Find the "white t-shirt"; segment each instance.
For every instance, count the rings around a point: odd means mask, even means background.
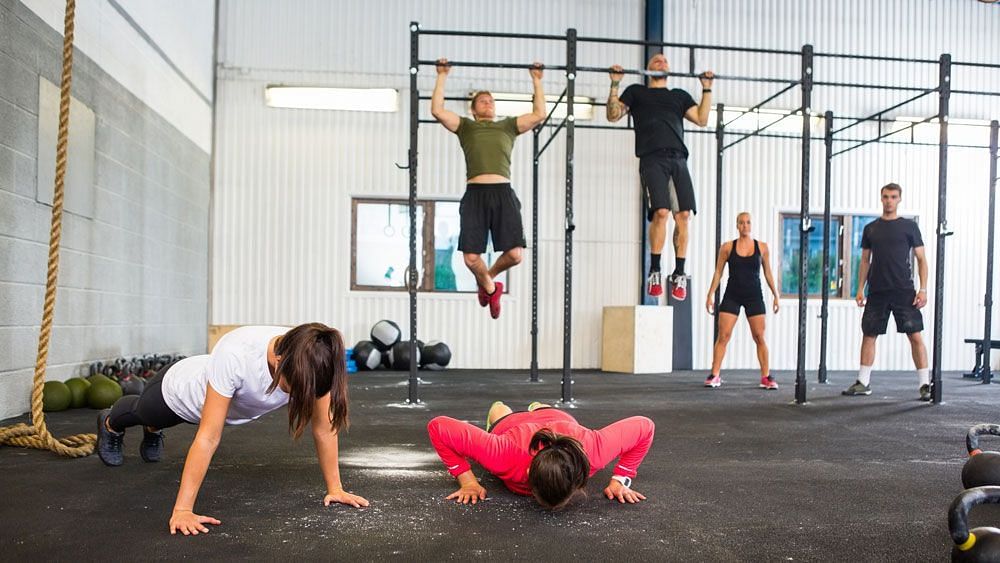
[[[184,420],[196,424],[200,422],[209,383],[220,394],[231,399],[225,424],[235,425],[247,423],[287,404],[290,396],[277,387],[269,394],[265,393],[273,381],[266,359],[268,344],[272,338],[286,333],[290,328],[269,326],[247,326],[233,330],[222,337],[210,354],[189,357],[179,361],[167,371],[163,378],[161,387],[164,400],[168,407]]]

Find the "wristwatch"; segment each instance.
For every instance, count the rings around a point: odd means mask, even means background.
[[[619,482],[626,488],[630,488],[631,482],[632,484],[632,479],[626,476],[614,475],[610,478]]]

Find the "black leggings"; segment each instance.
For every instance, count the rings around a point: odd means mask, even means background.
[[[124,396],[115,403],[108,418],[108,424],[115,432],[123,432],[127,427],[141,425],[159,430],[187,422],[169,408],[164,400],[161,388],[162,380],[169,368],[173,366],[175,362],[160,369],[146,384],[141,394]]]

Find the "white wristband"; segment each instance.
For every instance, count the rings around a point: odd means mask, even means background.
[[[631,482],[632,484],[632,479],[626,476],[616,475],[612,475],[611,479],[619,482],[626,488],[630,488]]]

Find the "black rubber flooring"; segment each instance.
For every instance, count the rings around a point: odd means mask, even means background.
[[[703,372],[650,376],[575,373],[573,415],[592,428],[638,413],[656,422],[656,438],[633,486],[649,498],[639,505],[619,505],[601,497],[610,467],[590,480],[588,498],[559,513],[548,513],[474,467],[491,496],[476,506],[456,505],[443,499],[456,488],[427,441],[425,424],[441,413],[481,425],[490,402],[501,399],[522,410],[531,400],[559,400],[560,373],[543,373],[541,383],[529,383],[525,372],[446,371],[422,373],[421,407],[405,407],[405,372],[353,375],[351,391],[352,427],[341,439],[341,472],[347,488],[370,499],[370,508],[322,507],[324,488],[309,434],[296,444],[287,437],[283,410],[248,425],[227,428],[195,510],[221,519],[222,525],[198,537],[169,536],[166,529],[193,425],[168,430],[165,462],[145,465],[136,453],[140,433],[129,431],[125,466],[107,469],[97,458],[65,459],[45,451],[0,448],[0,559],[223,560],[469,560],[484,556],[490,560],[765,561],[943,561],[949,556],[946,508],[961,488],[960,471],[965,458],[963,433],[974,423],[996,421],[997,388],[946,374],[943,405],[919,403],[913,372],[875,373],[872,397],[842,397],[839,392],[853,380],[853,373],[833,373],[831,385],[809,384],[810,404],[794,406],[792,374],[776,373],[782,389],[774,393],[760,390],[753,372],[726,373],[721,389],[702,388]],[[57,435],[92,431],[96,411],[78,410],[49,415],[46,420]],[[1000,507],[986,506],[973,511],[972,525],[1000,525]]]

